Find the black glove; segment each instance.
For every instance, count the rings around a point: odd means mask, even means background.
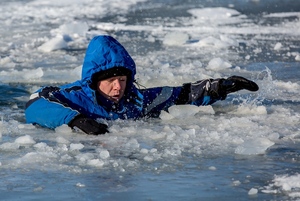
[[[207,79],[195,82],[196,83],[188,83],[183,85],[182,89],[178,98],[176,102],[176,104],[184,104],[194,102],[196,102],[206,96],[208,96],[212,98],[213,99],[220,100],[224,100],[227,96],[227,94],[235,92],[244,89],[251,91],[256,91],[259,89],[258,85],[254,82],[242,77],[238,76],[232,76],[226,79],[222,78],[216,79]]]
[[[219,86],[217,91],[220,97],[224,97],[224,99],[226,98],[227,94],[235,92],[241,90],[245,89],[251,91],[256,91],[259,89],[258,85],[254,82],[243,77],[237,76],[232,76],[226,79],[220,79],[219,82]]]
[[[72,128],[77,128],[81,130],[87,134],[92,135],[96,135],[108,133],[109,131],[107,130],[108,126],[104,124],[98,122],[90,118],[85,117],[82,115],[78,115],[67,125]]]

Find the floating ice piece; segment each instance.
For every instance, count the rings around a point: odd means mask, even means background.
[[[71,133],[72,131],[72,130],[68,125],[64,124],[60,126],[56,128],[55,127],[55,132],[60,133]]]
[[[26,69],[22,70],[21,74],[22,72],[22,77],[26,80],[28,80],[40,78],[44,75],[44,73],[42,69],[43,68],[38,67],[40,68],[29,70],[24,70]]]
[[[261,191],[264,193],[271,193],[275,194],[280,192],[283,191],[288,194],[289,197],[298,198],[300,198],[300,194],[299,190],[300,186],[300,174],[297,174],[293,175],[276,175],[274,179],[273,178],[273,183],[272,183],[267,186],[266,185],[264,190]]]
[[[70,41],[73,39],[66,37],[66,36],[78,37],[79,35],[84,36],[88,30],[89,28],[87,24],[83,22],[71,22],[73,23],[69,23],[61,25],[57,30],[54,30],[60,34],[64,35],[65,37],[66,38],[64,38],[66,42]]]
[[[10,57],[3,57],[5,58],[0,58],[0,65],[2,66],[14,68],[15,66],[14,62],[13,61]]]
[[[56,138],[56,142],[60,144],[69,144],[70,142],[66,139],[62,137],[60,137],[60,136]]]
[[[143,158],[143,159],[148,162],[151,162],[155,159],[151,156],[148,155]]]
[[[80,143],[77,144],[73,143],[71,144],[70,145],[70,151],[76,150],[80,150],[84,148],[84,145]]]
[[[226,69],[231,67],[233,66],[229,63],[220,58],[215,58],[213,59],[209,62],[207,67],[205,68],[209,70],[215,70],[213,71],[220,70]]]
[[[238,46],[238,42],[228,37],[221,35],[220,38],[217,38],[210,36],[202,39],[197,42],[193,43],[191,43],[191,46],[200,47],[208,47],[223,48],[227,48],[233,46]]]
[[[166,34],[164,39],[163,42],[164,45],[174,46],[179,45],[183,45],[189,38],[188,34],[179,32],[172,32],[167,34]]]
[[[44,188],[40,186],[33,189],[34,192],[38,192],[43,191]]]
[[[171,106],[168,110],[168,112],[162,111],[159,117],[163,120],[170,120],[174,118],[180,118],[180,119],[188,117],[193,116],[199,112],[206,114],[215,114],[215,112],[211,106],[200,106],[200,107],[193,105],[173,105],[175,106]]]
[[[31,136],[27,135],[20,137],[15,140],[15,143],[22,145],[29,145],[34,144],[36,143]]]
[[[68,47],[68,45],[67,40],[68,42],[70,37],[66,36],[59,35],[54,38],[53,38],[42,45],[38,48],[40,50],[46,52],[50,52],[56,50],[63,49]]]
[[[274,185],[280,187],[285,191],[292,191],[294,189],[299,189],[300,187],[300,174],[297,174],[295,175],[290,176],[286,175],[276,176],[276,178],[272,181],[274,181]]]
[[[239,12],[233,9],[220,7],[216,7],[214,8],[204,8],[198,9],[200,8],[192,9],[191,9],[187,11],[195,17],[195,18],[192,19],[191,23],[194,25],[204,24],[204,23],[208,24],[212,26],[227,23],[225,24],[236,23],[241,22],[245,16],[240,14]]]
[[[229,37],[225,35],[220,35],[220,40],[224,42],[224,44],[225,42],[227,46],[239,46],[238,40],[237,42],[236,40]]]
[[[294,83],[290,81],[286,82],[280,81],[274,81],[274,83],[280,90],[284,90],[288,92],[298,93],[300,89],[300,85],[298,83]]]
[[[274,50],[278,50],[277,51],[281,49],[282,48],[282,44],[279,42],[275,44],[274,49]]]
[[[85,184],[79,183],[78,184],[77,182],[76,187],[80,187],[81,188],[85,187]]]
[[[91,166],[98,167],[98,168],[103,166],[104,164],[105,163],[101,160],[97,159],[93,159],[88,161],[87,160],[87,164]]]
[[[235,149],[235,153],[237,154],[246,155],[251,155],[264,154],[267,149],[275,143],[266,138],[254,138],[256,139],[252,139],[244,141],[244,143],[240,145]]]
[[[13,143],[7,142],[0,145],[0,150],[7,151],[11,151],[19,149],[20,145],[17,143]]]
[[[265,106],[254,106],[244,105],[240,105],[237,109],[236,111],[230,113],[244,115],[265,115],[267,114],[267,110]]]
[[[212,106],[210,105],[206,105],[208,106],[199,106],[198,109],[199,107],[199,111],[198,112],[202,114],[215,114],[215,112]]]
[[[165,111],[161,111],[159,118],[166,121],[166,120],[170,120],[174,118],[174,116],[173,116],[167,112]]]
[[[252,188],[248,191],[248,195],[256,195],[258,193],[258,189],[254,188]]]
[[[238,186],[242,183],[238,180],[234,181],[232,183],[233,186]]]
[[[175,106],[171,106],[168,110],[170,114],[174,117],[180,118],[184,118],[189,116],[193,116],[200,111],[199,107],[194,105],[173,105]]]
[[[99,153],[101,159],[106,159],[110,157],[110,155],[109,151],[105,150],[100,151],[100,155]]]
[[[20,78],[22,78],[27,81],[28,81],[41,78],[44,74],[43,70],[41,68],[38,68],[34,69],[28,69],[16,70],[14,69],[6,71],[1,71],[0,74],[0,78],[2,82],[11,82],[14,80],[11,80],[17,78],[19,82]]]

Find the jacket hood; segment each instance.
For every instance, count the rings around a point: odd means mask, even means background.
[[[125,68],[131,71],[131,77],[128,79],[132,82],[134,81],[134,77],[136,73],[136,67],[135,63],[129,54],[126,50],[117,40],[110,36],[104,35],[100,35],[102,36],[97,36],[92,39],[88,46],[84,60],[82,70],[82,81],[89,83],[92,83],[93,75],[98,74],[102,72],[110,69],[114,67],[118,67]]]

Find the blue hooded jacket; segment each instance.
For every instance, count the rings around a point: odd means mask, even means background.
[[[161,110],[165,110],[171,106],[180,102],[178,99],[183,88],[182,86],[176,87],[160,87],[145,89],[137,89],[134,83],[136,71],[135,63],[124,47],[116,40],[112,37],[103,35],[92,39],[87,49],[82,69],[82,76],[81,80],[65,85],[59,87],[51,86],[41,88],[35,93],[31,95],[30,100],[26,106],[25,114],[27,123],[31,123],[46,127],[53,129],[63,124],[67,124],[78,115],[80,114],[93,119],[104,119],[108,120],[123,119],[135,119],[145,117],[153,117],[158,116]],[[101,95],[93,86],[93,76],[115,67],[121,67],[131,71],[131,75],[128,79],[125,92],[123,98],[117,103],[112,102]],[[203,99],[195,105],[211,104],[212,102]]]

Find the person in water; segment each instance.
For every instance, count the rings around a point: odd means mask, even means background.
[[[219,100],[224,100],[228,94],[244,89],[251,91],[257,91],[259,88],[256,83],[240,76],[232,76],[228,78],[208,79],[201,80],[194,83],[186,83],[181,86],[172,87],[168,86],[140,89],[135,86],[135,82],[136,66],[134,61],[127,51],[117,40],[110,36],[105,35],[101,35],[93,38],[87,48],[83,64],[81,80],[68,84],[59,87],[55,86],[49,86],[43,87],[31,95],[25,110],[26,122],[53,129],[64,124],[66,124],[75,130],[80,130],[87,134],[99,135],[109,132],[106,124],[100,123],[101,119],[109,120],[124,119],[137,119],[145,117],[158,117],[162,110],[167,110],[171,105],[190,104],[199,106],[212,104]]]

